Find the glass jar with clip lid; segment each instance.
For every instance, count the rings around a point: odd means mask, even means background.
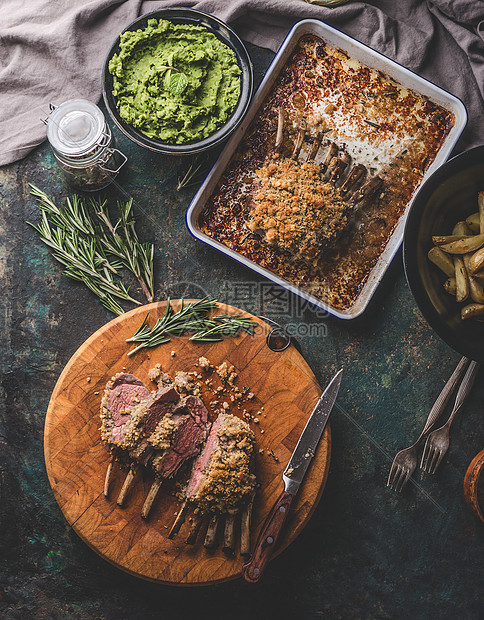
[[[101,110],[94,104],[86,100],[80,99],[74,99],[65,102],[58,106],[50,105],[51,112],[49,117],[43,121],[47,126],[47,137],[52,148],[55,159],[65,174],[70,183],[77,188],[86,191],[97,191],[109,185],[115,178],[127,160],[126,156],[114,146],[113,136]]]

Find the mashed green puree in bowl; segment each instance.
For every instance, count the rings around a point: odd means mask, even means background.
[[[212,134],[228,120],[239,99],[241,72],[234,52],[214,35],[201,26],[182,24],[175,24],[165,20],[150,19],[145,30],[127,31],[120,35],[119,53],[113,56],[109,63],[109,71],[113,76],[113,94],[117,100],[120,115],[125,122],[138,129],[148,137],[172,144],[183,144],[203,139]]]

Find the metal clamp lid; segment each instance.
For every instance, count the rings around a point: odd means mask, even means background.
[[[107,148],[107,154],[103,161],[99,163],[99,168],[103,170],[112,174],[117,174],[125,164],[127,162],[127,158],[125,154],[115,148]],[[114,170],[104,165],[110,158],[113,154],[118,154],[122,160],[118,167]]]
[[[47,137],[54,150],[66,157],[79,157],[89,155],[92,151],[108,145],[111,139],[103,113],[96,105],[89,101],[81,99],[71,99],[59,105],[49,104],[50,116],[42,120],[47,126]]]

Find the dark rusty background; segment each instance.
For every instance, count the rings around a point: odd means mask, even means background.
[[[451,428],[451,447],[436,476],[417,473],[401,497],[385,487],[389,467],[396,451],[410,444],[417,436],[433,403],[459,359],[432,331],[419,313],[407,286],[398,254],[365,317],[349,323],[318,315],[311,306],[300,308],[295,297],[286,295],[245,268],[190,237],[183,217],[196,188],[175,191],[177,180],[187,168],[187,160],[153,154],[131,144],[114,128],[117,144],[129,156],[129,164],[119,178],[120,188],[104,192],[112,204],[125,193],[135,198],[141,238],[155,242],[157,299],[210,293],[222,301],[298,326],[308,324],[326,327],[326,334],[299,337],[303,352],[322,385],[342,366],[345,370],[339,401],[332,417],[333,455],[326,491],[312,519],[298,540],[271,564],[262,582],[254,587],[238,581],[209,588],[182,589],[155,585],[130,577],[104,562],[73,533],[60,512],[48,483],[43,460],[43,426],[50,395],[61,370],[81,343],[112,317],[84,286],[67,279],[26,221],[39,222],[39,211],[28,189],[31,181],[59,200],[70,193],[46,143],[19,163],[0,169],[0,268],[3,294],[1,308],[0,511],[0,617],[10,619],[133,619],[202,617],[244,619],[274,618],[385,619],[423,618],[484,619],[483,577],[484,525],[474,519],[463,500],[462,483],[467,464],[484,445],[484,382],[481,374],[468,401]],[[259,80],[273,54],[250,46]]]

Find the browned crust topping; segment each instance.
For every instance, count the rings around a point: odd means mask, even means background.
[[[211,456],[196,495],[191,499],[202,513],[209,512],[227,512],[238,508],[247,501],[250,495],[255,489],[256,477],[250,472],[250,466],[255,440],[254,434],[246,422],[233,415],[226,415],[224,422],[218,433],[218,442]]]
[[[249,228],[254,231],[261,230],[265,232],[265,239],[269,244],[278,246],[294,254],[309,259],[315,258],[323,246],[332,243],[347,224],[347,218],[345,214],[347,207],[333,184],[321,181],[321,167],[313,162],[304,162],[300,164],[291,159],[269,161],[257,171],[258,183],[250,209]]]

